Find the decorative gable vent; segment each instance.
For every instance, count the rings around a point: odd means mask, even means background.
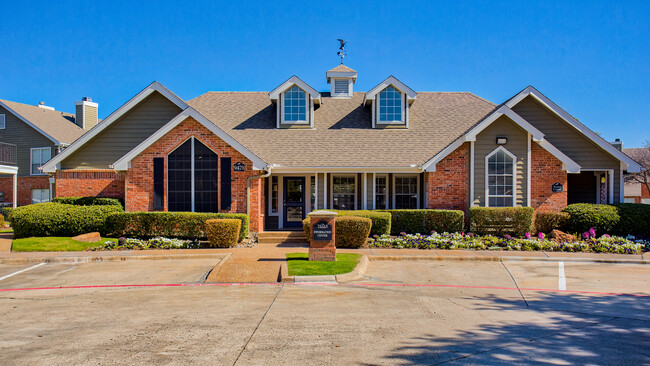
[[[344,79],[335,79],[334,82],[334,94],[346,94],[346,96],[349,92],[349,84],[348,80]]]

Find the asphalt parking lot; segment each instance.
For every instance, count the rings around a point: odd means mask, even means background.
[[[10,265],[0,265],[0,364],[221,364],[225,365],[314,364],[631,364],[650,364],[650,265],[618,264],[559,262],[401,261],[371,261],[365,278],[347,284],[263,285],[199,284],[218,260],[209,259],[140,261]],[[78,286],[116,286],[112,287],[70,288]]]

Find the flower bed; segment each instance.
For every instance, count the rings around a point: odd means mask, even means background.
[[[650,250],[650,242],[629,237],[627,238],[605,235],[599,238],[591,237],[584,240],[571,243],[558,243],[548,239],[542,234],[535,238],[528,235],[524,238],[514,238],[509,236],[499,237],[489,235],[481,236],[459,233],[434,233],[430,235],[412,234],[404,234],[396,237],[385,235],[372,238],[370,242],[370,247],[391,248],[444,249],[502,250],[511,250],[532,251],[537,250],[563,252],[584,252],[589,251],[603,253],[638,254]]]
[[[90,251],[127,250],[138,250],[161,249],[192,249],[201,247],[201,243],[197,240],[183,240],[158,237],[146,240],[131,238],[121,238],[116,241],[106,241],[103,246],[97,246],[86,249]]]

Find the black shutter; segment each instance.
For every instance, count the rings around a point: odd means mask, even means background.
[[[225,210],[230,209],[231,205],[231,173],[232,169],[231,162],[231,158],[225,157],[221,159],[221,210]]]
[[[154,198],[154,210],[164,210],[164,158],[160,157],[155,157],[157,158],[153,158],[153,176]]]

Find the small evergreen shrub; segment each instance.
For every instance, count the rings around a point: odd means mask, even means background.
[[[570,216],[567,212],[543,211],[538,211],[535,216],[535,228],[536,232],[541,233],[549,233],[555,229],[562,231],[566,231],[567,224]]]
[[[205,230],[206,227],[205,222],[211,219],[237,219],[241,221],[241,226],[239,234],[239,242],[247,237],[249,228],[249,217],[245,214],[219,213],[166,212],[122,212],[111,215],[107,221],[108,230],[114,236],[118,237],[120,236],[142,238],[151,238],[159,236],[170,238],[175,238],[202,239],[207,237]]]
[[[567,225],[567,230],[572,233],[582,233],[588,231],[592,228],[599,234],[611,233],[619,225],[620,217],[618,210],[615,206],[599,204],[593,204],[580,203],[569,205],[561,211],[570,215]]]
[[[442,232],[459,232],[463,230],[464,222],[464,212],[459,210],[425,209],[393,209],[389,210],[377,210],[391,214],[391,235],[398,235],[401,233],[413,234],[420,233],[430,233],[431,231]]]
[[[117,198],[91,197],[56,197],[52,199],[52,202],[64,204],[77,205],[82,206],[105,205],[113,205],[123,207],[121,200]]]
[[[11,216],[13,212],[14,208],[12,207],[2,207],[1,211],[0,211],[4,219],[4,221],[11,222]]]
[[[519,236],[523,236],[531,231],[533,222],[534,209],[530,207],[470,207],[469,211],[470,225],[470,232],[480,235],[486,235],[490,234],[500,236],[508,235]]]
[[[205,222],[207,237],[211,247],[231,247],[237,244],[241,227],[241,220],[237,219],[210,219]]]
[[[366,210],[345,211],[341,210],[342,211],[333,211],[338,213],[339,216],[353,216],[369,218],[372,222],[372,226],[370,236],[378,235],[391,234],[391,214],[387,212],[372,211]]]
[[[614,234],[625,236],[630,235],[638,236],[646,238],[650,238],[650,205],[645,204],[625,203],[611,205],[617,209],[620,219],[613,231]]]
[[[335,235],[335,246],[343,248],[360,248],[365,244],[367,239],[370,234],[372,226],[372,220],[368,218],[355,216],[337,216],[335,220],[334,237]],[[303,229],[308,240],[311,241],[311,223],[309,218],[303,220]]]
[[[459,210],[435,210],[425,210],[425,225],[427,233],[436,232],[463,232],[465,216],[463,211]]]
[[[113,205],[95,206],[80,206],[63,204],[51,202],[47,203],[34,204],[17,208],[13,212],[11,216],[14,233],[14,238],[53,236],[67,237],[92,232],[99,232],[104,237],[109,231],[106,225],[108,216],[123,211],[121,207]]]
[[[5,225],[4,216],[0,215],[0,228],[4,228]]]

